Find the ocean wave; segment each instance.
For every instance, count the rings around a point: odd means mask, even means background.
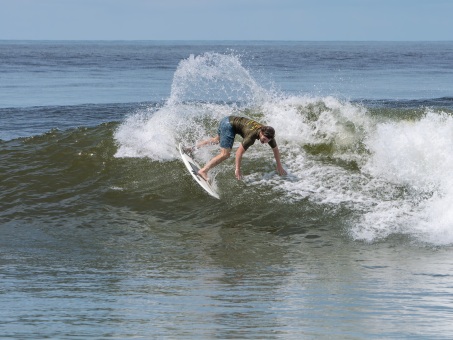
[[[401,109],[416,109],[428,107],[432,108],[450,110],[448,111],[453,112],[453,97],[441,97],[439,98],[410,99],[379,99],[381,100],[373,99],[374,100],[367,99],[357,100],[353,101],[353,102],[362,104],[370,108],[378,108]]]
[[[404,234],[423,242],[453,244],[453,218],[444,207],[451,203],[451,178],[448,174],[452,164],[449,155],[453,142],[451,138],[451,112],[442,108],[443,103],[450,102],[450,97],[428,101],[414,101],[410,103],[389,102],[381,103],[377,112],[375,106],[331,97],[290,96],[260,87],[234,56],[209,54],[199,57],[192,57],[180,63],[172,87],[172,98],[160,107],[142,111],[130,116],[120,124],[113,137],[119,145],[115,157],[146,157],[158,162],[170,162],[179,158],[175,146],[180,142],[190,145],[208,136],[215,135],[219,118],[233,114],[247,116],[272,126],[276,129],[278,144],[283,156],[283,162],[289,174],[287,178],[277,177],[273,168],[272,154],[267,147],[255,146],[248,151],[244,161],[244,167],[246,190],[258,190],[263,186],[281,200],[297,207],[308,202],[327,207],[333,214],[348,211],[341,221],[353,239],[373,242],[395,234]],[[205,93],[216,93],[227,91],[223,102],[208,103],[197,101],[192,93],[206,99]],[[200,164],[205,162],[216,153],[215,149],[200,150],[196,155]],[[227,160],[214,173],[232,177],[232,166]],[[230,88],[240,89],[237,98],[231,97]],[[225,183],[219,183],[221,193],[229,190]],[[304,218],[302,208],[299,218]],[[209,87],[204,81],[209,78]]]
[[[0,140],[6,141],[18,138],[30,137],[43,134],[54,129],[65,130],[80,127],[91,127],[103,123],[115,121],[119,122],[127,115],[136,110],[145,107],[150,107],[158,105],[158,103],[109,103],[105,104],[88,104],[76,105],[19,107],[0,108],[0,124],[2,128],[0,132]]]
[[[383,240],[394,235],[403,235],[422,243],[453,245],[453,219],[449,207],[453,202],[453,178],[450,174],[453,161],[451,156],[453,120],[451,111],[440,102],[451,102],[451,98],[436,100],[439,105],[414,104],[399,107],[396,103],[373,105],[326,96],[291,95],[262,87],[242,65],[237,55],[217,55],[212,53],[183,60],[174,78],[171,98],[161,103],[41,108],[29,109],[34,115],[41,110],[60,120],[61,124],[43,124],[41,132],[37,127],[29,136],[17,136],[0,142],[1,165],[0,178],[3,210],[0,216],[8,219],[34,217],[48,221],[64,214],[79,218],[84,225],[101,210],[116,216],[127,210],[142,214],[151,213],[164,221],[181,221],[195,225],[214,225],[218,223],[264,227],[282,234],[297,233],[308,226],[328,225],[335,230],[344,230],[353,240],[371,242]],[[288,176],[280,178],[276,173],[272,153],[267,145],[254,145],[246,154],[243,161],[244,181],[235,180],[233,161],[229,160],[214,169],[213,176],[221,195],[221,201],[213,202],[196,186],[180,161],[176,147],[180,142],[190,145],[216,133],[219,118],[232,114],[246,116],[273,126]],[[215,146],[196,151],[195,158],[203,164],[218,151]],[[67,115],[81,116],[64,125]]]

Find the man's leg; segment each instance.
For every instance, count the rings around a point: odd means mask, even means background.
[[[208,171],[222,162],[230,157],[231,149],[232,148],[221,148],[220,152],[221,153],[211,159],[203,168],[198,171],[198,174],[206,180],[208,180],[208,174],[207,176]]]

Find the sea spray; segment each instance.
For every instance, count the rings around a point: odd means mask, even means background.
[[[239,56],[235,54],[223,54],[207,52],[205,54],[197,56],[192,55],[188,58],[180,62],[174,75],[171,90],[171,94],[166,104],[170,106],[180,103],[189,102],[219,102],[232,104],[249,106],[253,103],[264,100],[268,96],[268,92],[261,87],[254,79],[246,68],[244,68]]]
[[[152,110],[143,110],[130,116],[120,125],[115,134],[118,145],[117,157],[148,157],[154,160],[170,160],[178,157],[174,146],[181,142],[187,145],[193,145],[199,140],[216,134],[218,120],[226,115],[239,114],[242,106],[248,107],[254,102],[264,99],[266,91],[260,87],[242,65],[238,56],[231,54],[206,53],[200,56],[192,56],[180,62],[174,76],[170,97],[163,106]]]

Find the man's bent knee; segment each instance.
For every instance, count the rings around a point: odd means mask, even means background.
[[[230,151],[231,150],[226,149],[222,149],[221,152],[221,156],[222,160],[225,160],[229,158],[231,154]]]

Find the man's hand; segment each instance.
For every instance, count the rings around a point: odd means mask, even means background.
[[[235,175],[238,180],[241,180],[242,178],[241,170],[240,169],[236,169],[235,171]]]
[[[277,171],[280,176],[288,175],[287,174],[287,173],[283,168],[282,166],[277,166]]]

